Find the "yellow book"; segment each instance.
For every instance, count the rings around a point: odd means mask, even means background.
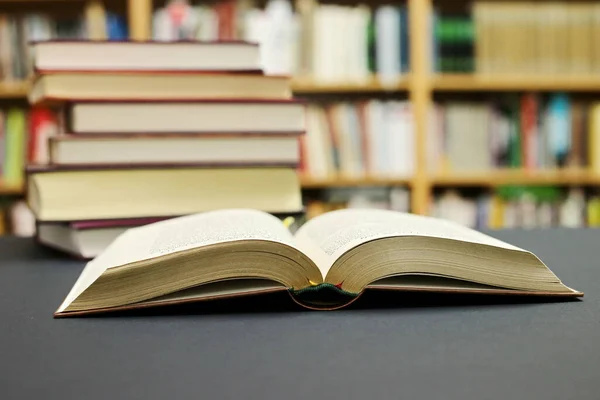
[[[494,196],[492,196],[489,216],[489,220],[488,224],[491,229],[502,229],[504,226],[504,221],[505,207],[504,200],[495,194]]]
[[[588,227],[596,228],[600,226],[600,197],[592,197],[588,202],[587,207],[588,223]]]
[[[600,173],[600,104],[596,104],[591,106],[589,114],[588,145],[588,152],[589,164],[592,172],[596,173]]]

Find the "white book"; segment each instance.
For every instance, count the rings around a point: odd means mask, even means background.
[[[378,7],[375,13],[376,35],[376,61],[378,77],[383,85],[393,85],[397,83],[401,71],[400,58],[400,22],[398,9],[394,6],[387,5]]]
[[[260,69],[259,47],[253,43],[237,42],[194,42],[188,41],[173,43],[150,42],[70,41],[46,41],[33,43],[32,47],[34,54],[35,68],[44,71],[135,71],[216,71],[220,70],[235,71],[247,71]]]
[[[204,6],[198,6],[194,7],[194,11],[197,15],[198,23],[198,28],[196,32],[196,39],[203,41],[213,41],[218,40],[218,32],[219,26],[217,14],[213,8]]]
[[[113,135],[109,136],[95,135],[62,135],[54,137],[50,140],[50,162],[55,165],[76,165],[113,166],[119,164],[123,165],[190,164],[204,164],[209,166],[222,165],[246,165],[250,164],[269,165],[285,164],[294,165],[299,164],[299,144],[298,135],[212,135],[183,134],[185,135]]]
[[[248,132],[269,133],[304,131],[305,127],[304,103],[295,101],[261,101],[244,100],[236,102],[232,101],[216,102],[212,101],[176,102],[151,101],[147,102],[90,102],[74,103],[70,110],[70,127],[73,132],[87,134],[122,134],[127,133],[160,134],[172,132],[181,133],[217,133],[221,132],[238,133]]]

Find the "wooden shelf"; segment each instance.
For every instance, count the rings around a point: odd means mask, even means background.
[[[586,170],[574,170],[538,171],[516,170],[502,170],[468,174],[457,173],[440,175],[431,178],[431,184],[435,186],[472,186],[493,187],[503,185],[594,185],[600,185],[600,175],[592,173]]]
[[[329,188],[350,187],[389,186],[403,186],[410,185],[413,180],[410,178],[377,178],[371,177],[354,179],[333,177],[324,179],[320,179],[309,177],[301,177],[301,184],[302,188],[306,189]]]
[[[0,82],[0,98],[10,99],[11,98],[26,98],[29,91],[30,85],[29,81],[24,81],[20,82],[16,81],[14,82]]]
[[[431,77],[431,86],[434,91],[453,91],[458,92],[481,91],[558,91],[581,92],[600,92],[600,75],[583,76],[547,75],[524,74],[522,75],[500,75],[496,76],[472,74],[444,74]]]
[[[18,196],[24,194],[24,188],[21,186],[7,185],[0,182],[0,196],[14,195]]]
[[[409,87],[409,77],[399,77],[397,83],[389,86],[382,84],[374,77],[362,83],[358,82],[323,83],[308,78],[292,78],[292,89],[295,94],[310,93],[317,94],[324,93],[358,93],[389,92],[406,91]]]

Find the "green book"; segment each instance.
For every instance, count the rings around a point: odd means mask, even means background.
[[[10,109],[6,115],[5,128],[5,153],[3,173],[4,173],[3,179],[6,184],[11,185],[19,185],[23,184],[24,178],[25,151],[26,133],[26,118],[25,111],[21,109]]]
[[[520,129],[520,106],[518,98],[514,97],[510,103],[510,138],[508,152],[508,166],[514,168],[520,168],[522,165],[521,157],[522,153],[521,149],[522,147]]]
[[[376,73],[376,29],[374,17],[375,16],[371,15],[368,22],[367,27],[366,35],[367,39],[367,53],[368,61],[367,59],[369,71],[372,73]]]

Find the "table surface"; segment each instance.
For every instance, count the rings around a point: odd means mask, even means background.
[[[52,314],[80,274],[84,262],[69,259],[25,239],[7,238],[0,239],[0,399],[122,399],[266,399],[353,398],[494,399],[600,399],[600,267],[596,253],[600,245],[600,230],[552,230],[548,231],[505,231],[492,234],[534,252],[547,263],[567,285],[585,292],[584,300],[546,303],[500,298],[427,295],[371,295],[351,309],[331,312],[300,311],[284,296],[200,304],[149,311],[74,319],[52,319]]]

